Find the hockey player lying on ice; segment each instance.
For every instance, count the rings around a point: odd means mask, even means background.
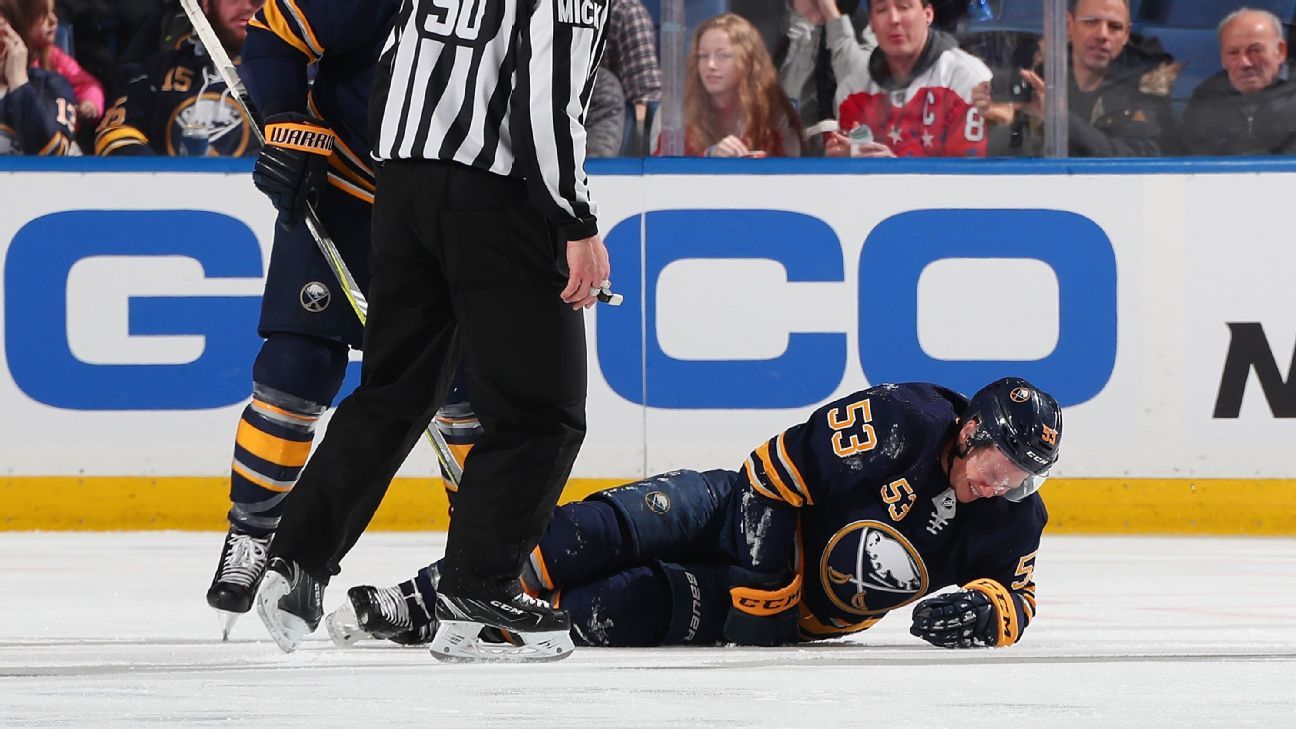
[[[937,384],[912,383],[869,388],[823,406],[804,421],[758,445],[738,470],[676,471],[605,491],[559,507],[522,576],[524,587],[569,611],[577,645],[636,646],[731,643],[768,646],[837,637],[867,629],[891,611],[916,602],[910,633],[940,647],[1007,646],[1017,641],[1035,613],[1034,561],[1047,512],[1037,490],[1057,459],[1063,422],[1055,399],[1022,379],[1004,378],[977,392],[971,401]],[[427,643],[437,629],[426,608],[434,604],[438,565],[432,564],[411,580],[389,588],[358,586],[326,621],[333,640],[343,646],[365,638],[384,638],[405,644]],[[508,633],[488,630],[477,641],[487,652],[492,641],[508,641]],[[919,599],[949,585],[963,586],[955,592]]]

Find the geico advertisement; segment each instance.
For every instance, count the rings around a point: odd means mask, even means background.
[[[587,314],[590,348],[590,431],[576,469],[578,477],[630,477],[677,467],[736,467],[754,444],[804,417],[819,404],[874,382],[930,379],[968,393],[1005,373],[1027,377],[1055,394],[1067,410],[1061,476],[1230,477],[1293,475],[1281,445],[1292,441],[1296,400],[1290,356],[1296,321],[1288,277],[1296,258],[1281,241],[1284,175],[921,176],[917,175],[627,176],[594,178],[615,284],[626,304]],[[0,174],[4,285],[3,438],[6,470],[10,474],[217,475],[226,471],[237,417],[250,392],[260,290],[273,234],[273,213],[242,174]],[[405,473],[432,473],[432,455],[417,446]]]

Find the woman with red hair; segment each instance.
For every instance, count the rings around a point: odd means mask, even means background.
[[[758,32],[748,21],[730,12],[705,20],[696,30],[689,55],[685,95],[685,156],[741,157],[794,157],[800,155],[800,124],[795,110],[780,85],[777,72]],[[654,123],[654,155],[662,154],[659,113]]]

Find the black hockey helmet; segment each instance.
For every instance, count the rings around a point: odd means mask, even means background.
[[[978,426],[969,445],[975,447],[995,444],[1016,464],[1030,474],[1022,483],[1004,494],[1011,501],[1018,502],[1038,490],[1058,458],[1062,429],[1061,409],[1054,398],[1021,378],[1007,376],[984,387],[972,397],[963,419],[977,418]]]

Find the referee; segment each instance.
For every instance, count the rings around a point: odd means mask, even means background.
[[[374,206],[370,291],[361,384],[338,408],[323,440],[288,497],[258,602],[259,614],[280,646],[289,651],[320,622],[322,588],[369,522],[391,480],[447,393],[449,377],[460,357],[484,434],[467,461],[442,563],[436,614],[441,624],[432,652],[442,658],[556,659],[571,654],[568,615],[522,593],[517,577],[547,523],[585,435],[586,359],[583,315],[611,274],[584,168],[586,139],[583,122],[603,44],[609,0],[449,0],[404,0],[381,58],[369,110],[379,168]],[[503,628],[510,642],[476,646],[482,628]]]

